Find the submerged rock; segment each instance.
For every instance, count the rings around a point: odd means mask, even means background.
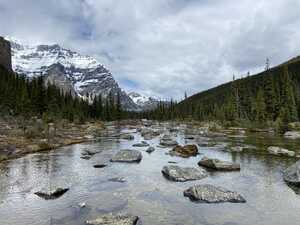
[[[245,147],[239,146],[232,146],[228,148],[227,147],[225,151],[234,152],[243,152],[244,148]]]
[[[116,177],[108,179],[108,181],[121,183],[125,183],[126,181],[127,180],[123,177]]]
[[[189,167],[181,167],[173,165],[169,165],[171,166],[164,166],[162,170],[162,174],[168,179],[174,181],[183,182],[193,180],[199,180],[204,178],[208,176],[207,172],[206,171],[202,169],[198,169]]]
[[[222,187],[216,187],[212,185],[207,184],[203,185],[198,185],[191,187],[184,191],[184,196],[191,198],[189,199],[200,203],[221,203],[225,202],[238,203],[245,203],[246,201],[241,195],[236,192],[230,191]]]
[[[298,161],[292,165],[285,170],[283,176],[284,181],[288,183],[289,184],[299,187],[300,187],[300,161]]]
[[[218,159],[212,159],[205,157],[203,157],[198,163],[199,166],[202,166],[211,169],[223,171],[231,171],[240,170],[240,164],[226,161],[222,161]]]
[[[185,139],[190,140],[192,140],[196,138],[193,136],[187,135],[189,136],[185,136]]]
[[[162,139],[160,141],[160,145],[166,147],[170,147],[178,145],[178,142],[176,140]]]
[[[90,155],[84,155],[79,158],[87,160],[91,159],[91,156]]]
[[[117,153],[110,161],[113,162],[140,162],[142,160],[142,156],[141,152],[140,152],[136,150],[132,150],[126,149],[127,150],[122,150]]]
[[[290,150],[275,146],[269,146],[267,150],[270,154],[280,156],[286,156],[293,157],[295,156],[295,152],[294,151],[290,151]]]
[[[84,150],[82,153],[81,152],[82,156],[92,156],[96,154],[102,152],[100,151],[95,151],[87,150],[88,149]]]
[[[133,144],[133,147],[148,147],[149,145],[147,142],[143,141],[140,143]]]
[[[160,135],[160,132],[156,131],[153,130],[148,128],[145,128],[141,130],[141,136],[144,137],[145,140],[150,140],[154,138],[155,137]]]
[[[155,148],[154,147],[150,147],[145,151],[150,154],[151,153],[155,151]]]
[[[186,158],[192,156],[196,156],[198,153],[198,149],[196,145],[189,145],[181,146],[179,145],[175,147],[168,153],[173,156],[178,156]]]
[[[86,224],[89,225],[136,225],[139,219],[137,216],[127,215],[104,215],[94,220],[90,220],[86,221]]]
[[[120,137],[121,139],[130,140],[134,140],[134,136],[130,134],[121,134]]]
[[[102,164],[97,164],[92,167],[97,168],[103,168],[107,166],[108,165]]]
[[[60,197],[70,189],[68,188],[58,188],[54,190],[49,192],[50,193],[44,192],[40,192],[42,191],[36,192],[35,193],[36,195],[40,197],[45,199],[46,200],[51,200],[56,199]]]

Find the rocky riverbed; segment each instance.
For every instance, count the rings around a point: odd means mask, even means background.
[[[6,161],[0,164],[0,224],[46,225],[123,224],[141,224],[240,225],[265,224],[279,225],[300,223],[300,216],[296,213],[300,208],[300,198],[290,184],[294,182],[298,166],[292,166],[286,173],[282,172],[297,161],[299,141],[293,138],[278,137],[267,132],[249,133],[241,128],[232,128],[216,132],[194,124],[160,123],[147,121],[147,127],[137,124],[118,126],[112,123],[105,124],[107,129],[95,136],[94,142],[66,146],[50,152],[41,152]],[[276,154],[269,149],[270,145],[295,152],[293,156],[289,154]],[[69,190],[49,199],[47,195],[56,194],[58,190]],[[46,198],[40,197],[35,193],[46,193]],[[174,146],[175,142],[182,147]],[[220,166],[227,167],[219,170]],[[233,166],[233,170],[227,170]],[[213,160],[205,163],[209,159]]]

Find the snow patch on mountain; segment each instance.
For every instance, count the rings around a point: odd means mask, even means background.
[[[24,44],[20,41],[9,37],[7,39],[11,42],[12,58],[12,66],[14,71],[20,74],[24,74],[30,78],[38,76],[45,76],[47,82],[55,83],[58,86],[64,91],[67,91],[84,98],[92,99],[97,96],[107,97],[110,93],[116,97],[119,92],[122,106],[129,110],[141,110],[124,91],[122,91],[118,84],[114,79],[110,71],[101,64],[95,59],[89,56],[78,54],[80,53],[63,48],[57,44],[45,45],[46,44],[34,45]]]
[[[150,110],[155,108],[158,104],[160,100],[157,99],[159,98],[149,97],[142,95],[136,92],[131,92],[127,95],[133,100],[133,102],[144,110]]]

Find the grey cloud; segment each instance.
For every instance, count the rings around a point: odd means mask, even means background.
[[[56,42],[65,46],[96,57],[111,70],[115,77],[125,88],[131,89],[124,81],[133,80],[137,91],[166,98],[176,98],[180,99],[186,90],[190,95],[230,80],[233,73],[242,74],[248,71],[257,71],[262,68],[266,57],[270,58],[273,65],[297,55],[300,49],[300,33],[298,29],[300,22],[298,11],[300,7],[300,2],[296,0],[274,0],[270,1],[262,0],[257,1],[247,0],[236,1],[230,0],[145,0],[141,1],[133,0],[124,1],[120,0],[51,0],[47,1],[29,0],[14,0],[6,1],[0,0],[0,25],[2,29],[3,35],[10,35],[33,42]]]

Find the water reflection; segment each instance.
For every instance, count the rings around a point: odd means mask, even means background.
[[[122,129],[118,127],[109,127],[96,142],[65,147],[58,150],[30,155],[1,164],[0,171],[0,224],[16,225],[20,224],[27,225],[38,224],[83,225],[85,220],[94,218],[102,214],[110,212],[125,212],[140,216],[144,224],[149,224],[234,225],[270,224],[274,225],[291,224],[300,224],[300,216],[297,212],[300,208],[300,197],[282,181],[282,170],[293,163],[295,159],[275,157],[266,154],[266,146],[277,145],[294,150],[299,145],[299,141],[286,140],[266,134],[250,134],[245,139],[218,137],[210,140],[206,137],[200,137],[191,125],[187,131],[174,124],[179,131],[175,137],[178,142],[191,144],[212,141],[218,144],[225,142],[234,145],[244,144],[258,146],[257,150],[250,150],[243,153],[234,153],[226,152],[214,147],[200,147],[200,155],[186,159],[165,155],[169,148],[158,148],[159,136],[148,142],[157,149],[151,154],[146,153],[144,148],[134,148],[143,151],[143,161],[137,164],[110,163],[110,158],[121,149],[132,148],[132,144],[142,141],[142,137],[133,129]],[[167,180],[161,174],[161,169],[171,161],[176,161],[181,166],[197,166],[197,162],[204,156],[241,163],[241,172],[209,172],[210,176],[202,180],[183,183],[175,183]],[[196,204],[183,197],[183,190],[194,184],[205,183],[223,186],[229,189],[237,191],[248,199],[246,204]],[[45,201],[35,196],[34,192],[43,189],[48,190],[55,187],[70,187],[69,191],[59,199],[52,201]],[[99,152],[88,160],[80,159],[81,155],[86,149]],[[131,133],[135,136],[134,140],[119,140],[120,131]],[[123,183],[110,181],[110,178],[125,178]],[[107,167],[99,169],[92,167],[96,164],[107,164]],[[185,135],[193,135],[195,139],[185,139]],[[82,208],[77,204],[86,202],[86,207]],[[167,125],[163,127],[157,124],[157,129],[166,129]]]

